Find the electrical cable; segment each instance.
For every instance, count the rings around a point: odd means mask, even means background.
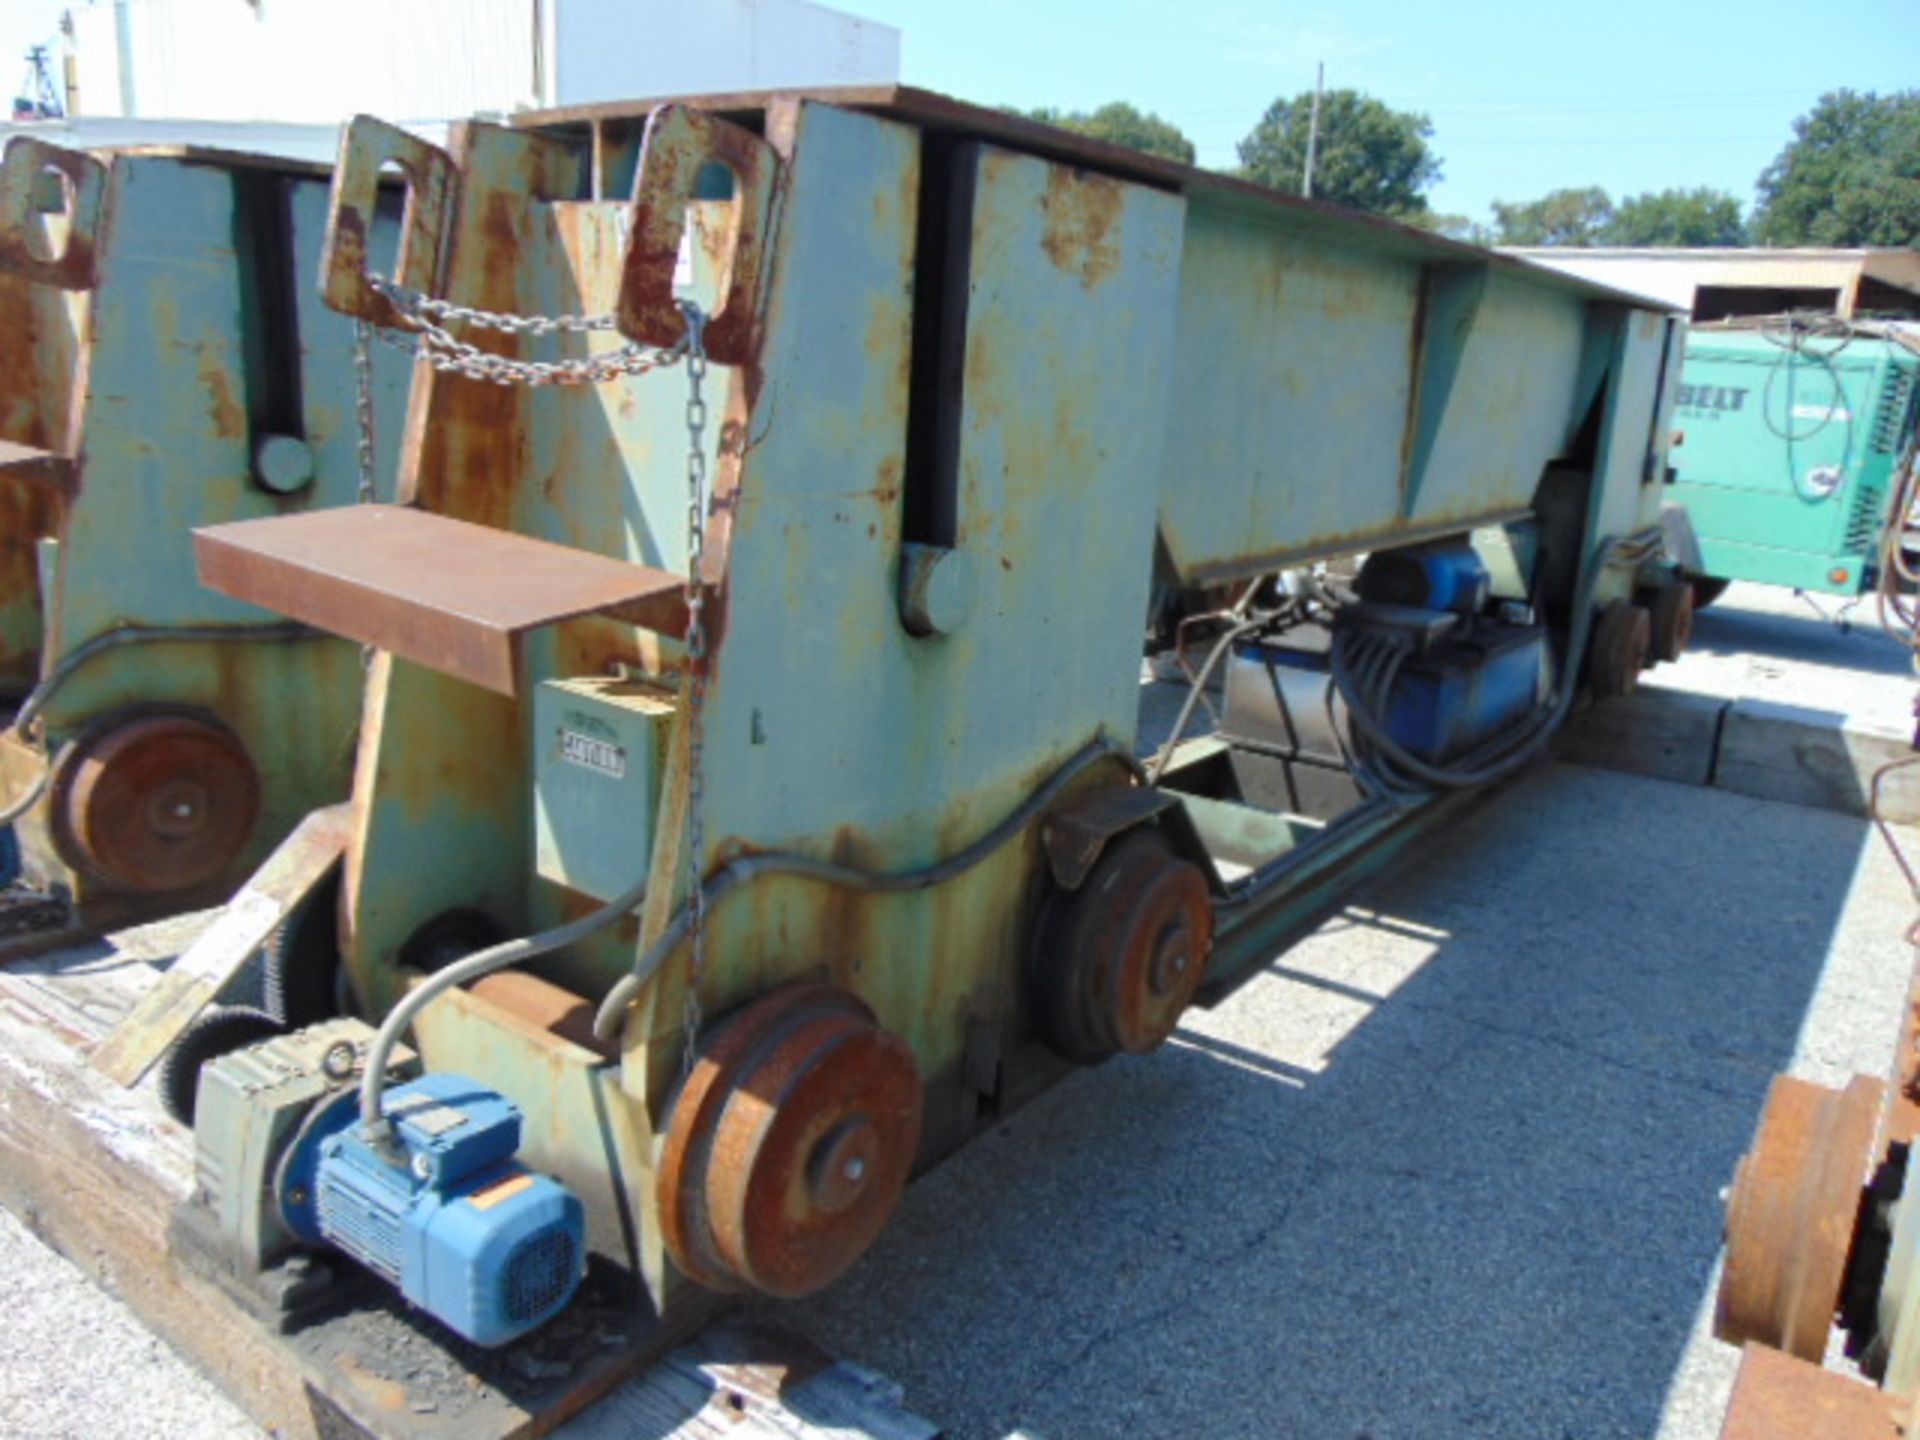
[[[247,626],[160,626],[126,625],[98,634],[64,654],[26,696],[13,716],[10,728],[23,739],[61,686],[85,664],[101,654],[124,645],[163,642],[225,642],[327,638],[323,633],[296,621]],[[0,809],[0,827],[14,822],[30,810],[45,793],[51,781],[52,757],[40,754],[41,770],[26,792]]]
[[[1137,776],[1139,768],[1133,758],[1102,735],[1075,753],[1005,818],[968,846],[937,863],[895,872],[868,871],[795,853],[769,852],[733,860],[709,876],[705,884],[706,908],[710,914],[728,894],[763,875],[780,874],[868,892],[903,893],[936,886],[974,867],[1018,834],[1080,774],[1102,760],[1118,760]],[[644,878],[623,894],[582,918],[544,932],[490,947],[433,973],[411,990],[383,1021],[368,1050],[358,1103],[363,1124],[378,1130],[384,1121],[381,1104],[391,1052],[420,1010],[445,991],[492,972],[577,943],[617,922],[643,902],[647,886]],[[692,907],[683,905],[628,973],[610,989],[595,1015],[594,1032],[604,1039],[616,1035],[627,1007],[688,932]]]
[[[1389,709],[1394,682],[1414,651],[1410,640],[1336,625],[1329,661],[1330,676],[1347,709],[1357,759],[1386,794],[1412,799],[1434,789],[1470,788],[1490,783],[1516,771],[1543,751],[1570,709],[1591,623],[1592,600],[1600,572],[1609,558],[1624,553],[1630,558],[1637,536],[1602,546],[1587,569],[1573,608],[1573,619],[1556,693],[1519,722],[1451,765],[1439,765],[1420,759],[1394,740],[1380,717]]]
[[[1157,785],[1184,735],[1198,701],[1214,670],[1235,641],[1244,635],[1268,626],[1284,614],[1289,607],[1283,606],[1270,611],[1261,612],[1230,627],[1215,644],[1200,670],[1193,680],[1168,739],[1160,748],[1146,768],[1147,784]]]

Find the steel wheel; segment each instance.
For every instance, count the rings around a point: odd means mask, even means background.
[[[1756,1341],[1819,1364],[1839,1303],[1862,1193],[1875,1159],[1874,1150],[1885,1093],[1885,1082],[1857,1075],[1840,1093],[1784,1075],[1774,1080],[1751,1147],[1739,1164],[1727,1203],[1725,1264],[1716,1304],[1715,1334],[1731,1343]]]
[[[914,1163],[920,1131],[922,1087],[912,1055],[903,1041],[881,1029],[858,998],[822,985],[800,984],[778,988],[725,1020],[703,1042],[691,1071],[673,1100],[657,1181],[657,1200],[665,1247],[681,1271],[703,1287],[793,1298],[818,1290],[844,1274],[873,1243],[896,1207]]]
[[[60,755],[53,783],[53,826],[64,855],[79,869],[122,889],[153,893],[189,888],[216,879],[238,858],[254,828],[260,805],[259,778],[244,746],[229,730],[182,713],[149,714],[115,722],[82,736]]]
[[[1077,891],[1056,893],[1047,903],[1037,930],[1031,989],[1037,1027],[1050,1046],[1069,1059],[1091,1064],[1121,1052],[1146,1053],[1170,1036],[1204,977],[1212,936],[1212,907],[1205,878],[1197,866],[1174,856],[1162,832],[1148,826],[1112,841]]]

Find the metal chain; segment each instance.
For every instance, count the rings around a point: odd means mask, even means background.
[[[704,436],[708,416],[702,388],[707,369],[703,335],[706,317],[695,304],[681,303],[685,324],[683,348],[688,384],[686,418],[689,446],[687,461],[688,500],[686,609],[687,725],[688,729],[685,863],[688,898],[690,957],[682,1016],[682,1072],[691,1072],[701,1024],[699,986],[705,967],[706,913],[703,801],[703,718],[707,673],[704,564],[706,512],[709,501]]]
[[[356,384],[356,410],[358,426],[358,503],[371,503],[375,497],[376,461],[371,345],[372,326],[366,320],[356,320],[353,359]]]
[[[398,331],[382,328],[382,340],[408,353],[424,356],[435,369],[503,385],[543,386],[603,383],[626,376],[643,374],[678,362],[686,354],[686,342],[666,350],[630,342],[618,348],[581,358],[550,362],[530,361],[498,355],[459,338],[446,327],[451,321],[509,334],[533,336],[614,331],[617,322],[613,315],[538,316],[487,311],[432,298],[378,276],[368,276],[369,285],[387,300],[406,325]]]
[[[688,569],[685,590],[688,753],[684,864],[689,898],[690,962],[683,1008],[683,1068],[692,1067],[701,1023],[698,989],[705,965],[707,899],[704,884],[703,763],[707,648],[704,565],[706,511],[710,500],[704,439],[709,415],[702,387],[709,367],[704,348],[705,314],[693,302],[680,302],[686,332],[678,345],[665,350],[633,343],[582,359],[548,362],[518,360],[485,351],[449,332],[447,321],[510,334],[534,336],[611,332],[617,327],[613,315],[526,316],[457,306],[370,274],[368,284],[388,301],[404,326],[399,329],[357,321],[355,354],[360,432],[361,501],[373,499],[374,460],[370,336],[426,360],[437,370],[504,385],[544,386],[600,383],[684,362],[689,385],[686,408]]]

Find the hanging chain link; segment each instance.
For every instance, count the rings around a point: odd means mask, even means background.
[[[425,295],[377,276],[368,276],[370,286],[385,298],[405,323],[404,328],[380,332],[386,342],[410,354],[423,355],[435,369],[497,384],[538,386],[604,383],[623,376],[643,374],[678,362],[686,352],[685,342],[666,350],[630,342],[615,349],[580,358],[548,362],[523,360],[494,354],[458,337],[447,326],[453,322],[505,334],[538,337],[559,334],[613,333],[617,327],[614,315],[520,315],[461,306]]]
[[[686,599],[687,724],[688,728],[685,867],[688,892],[690,957],[682,1019],[682,1071],[691,1072],[702,1020],[698,992],[705,964],[706,914],[703,802],[704,710],[707,670],[704,563],[706,515],[709,501],[704,436],[708,415],[702,388],[708,365],[704,350],[705,315],[694,304],[682,303],[686,331],[683,348],[688,385],[686,421],[689,443],[687,462],[688,509],[687,526],[688,549]]]
[[[614,332],[614,315],[527,316],[460,306],[424,295],[378,276],[368,275],[369,285],[387,300],[404,325],[397,329],[357,320],[354,353],[359,431],[360,501],[374,499],[375,465],[371,337],[426,360],[437,370],[502,385],[553,386],[603,383],[684,362],[689,385],[685,416],[688,437],[687,496],[686,664],[688,749],[684,866],[688,892],[690,961],[683,1010],[683,1068],[692,1067],[701,1023],[698,989],[705,963],[707,900],[704,879],[704,708],[707,675],[706,590],[704,575],[706,516],[710,501],[705,443],[708,411],[702,388],[709,368],[704,348],[705,314],[691,301],[680,302],[686,330],[680,343],[666,350],[632,343],[585,358],[550,362],[528,361],[498,355],[460,339],[446,327],[450,321],[513,335],[537,336]]]
[[[373,327],[363,319],[355,320],[355,333],[353,359],[356,385],[356,411],[358,426],[358,502],[364,504],[375,499],[376,455],[371,343]]]

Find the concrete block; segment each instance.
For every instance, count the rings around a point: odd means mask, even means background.
[[[1909,736],[1858,723],[1839,713],[1763,700],[1742,699],[1732,703],[1725,716],[1713,783],[1719,787],[1755,797],[1818,807],[1863,816],[1869,813],[1869,794],[1875,773],[1890,763],[1914,757]],[[1882,786],[1881,815],[1886,819],[1909,823],[1920,821],[1920,763],[1889,774]]]
[[[1721,721],[1729,702],[1721,697],[1644,687],[1631,696],[1598,701],[1572,716],[1556,742],[1556,754],[1564,760],[1682,783],[1702,785],[1710,783]]]

